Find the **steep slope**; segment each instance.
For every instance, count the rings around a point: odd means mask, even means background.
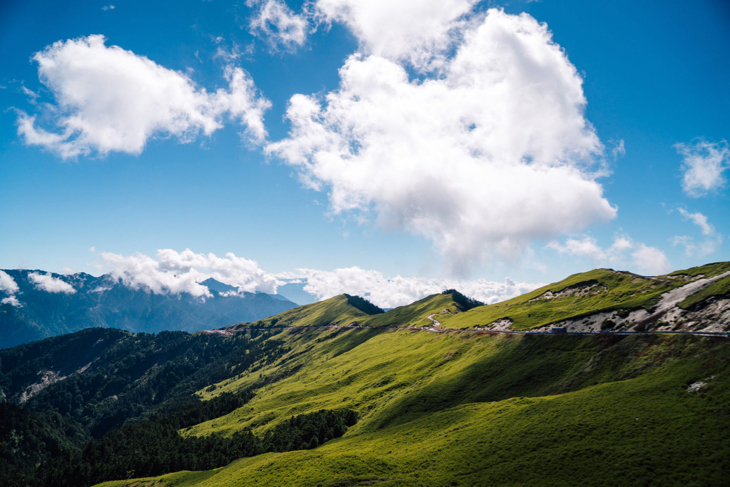
[[[0,399],[20,404],[33,411],[54,411],[82,427],[93,436],[98,437],[130,420],[138,419],[153,411],[190,398],[193,392],[212,383],[234,376],[236,368],[246,369],[260,360],[267,361],[285,352],[280,341],[267,339],[274,334],[262,329],[230,336],[204,333],[164,332],[155,335],[130,333],[114,329],[95,328],[31,343],[0,351]]]
[[[304,327],[339,325],[347,325],[360,322],[372,315],[376,315],[384,311],[361,298],[344,294],[326,300],[311,304],[297,307],[275,316],[250,323],[242,323],[225,329],[229,331],[235,331],[253,327],[287,327],[291,326]]]
[[[571,276],[566,279],[504,302],[476,308],[454,317],[446,317],[443,321],[443,326],[453,328],[479,328],[491,330],[527,330],[545,327],[560,327],[570,331],[591,332],[609,330],[619,331],[676,330],[694,330],[699,328],[692,325],[694,315],[678,312],[669,314],[670,308],[687,307],[711,297],[727,295],[728,288],[727,279],[730,275],[730,263],[724,262],[676,272],[665,276],[648,277],[607,269],[600,269]],[[725,322],[721,310],[715,315],[698,317],[705,325],[720,319],[722,326],[704,331],[724,331]]]
[[[448,316],[453,316],[479,305],[484,304],[477,301],[471,300],[455,290],[449,290],[440,294],[432,295],[408,305],[392,309],[382,314],[373,316],[362,322],[362,326],[377,327],[391,326],[402,327],[427,327],[440,326],[440,321]]]
[[[491,310],[450,291],[384,313],[361,298],[345,295],[287,311],[272,318],[228,327],[215,333],[134,335],[114,330],[92,330],[0,351],[0,385],[4,396],[39,414],[55,409],[67,422],[100,432],[126,422],[125,431],[114,430],[79,456],[43,468],[47,486],[88,485],[83,479],[125,479],[128,469],[157,474],[174,470],[213,469],[203,472],[175,472],[132,485],[352,485],[381,483],[387,485],[670,485],[675,484],[724,485],[730,465],[730,409],[730,340],[722,336],[639,334],[501,334],[479,329],[485,322],[466,319]],[[564,323],[575,327],[604,315],[645,313],[653,320],[646,328],[656,329],[688,300],[686,312],[699,313],[720,309],[721,318],[730,314],[725,283],[730,265],[722,263],[651,278],[603,269],[575,276],[512,301],[509,310],[527,321],[534,310],[549,328]],[[291,428],[314,417],[344,417],[354,411],[360,419],[330,436],[328,422],[319,435]],[[258,448],[280,433],[279,448]],[[120,334],[99,342],[94,333]],[[466,323],[464,329],[448,328],[450,321]],[[700,329],[721,325],[698,321]],[[220,468],[233,458],[249,456]],[[159,423],[166,414],[175,420]],[[48,458],[41,450],[34,457]]]
[[[240,460],[208,474],[180,472],[136,485],[252,485],[354,485],[365,483],[392,485],[642,485],[649,481],[659,485],[697,482],[701,485],[723,485],[729,462],[727,407],[730,402],[730,348],[726,340],[683,336],[609,336],[491,335],[467,333],[436,334],[413,331],[342,329],[305,330],[291,329],[280,335],[291,351],[273,363],[198,393],[208,399],[228,391],[257,387],[254,399],[230,414],[185,429],[185,436],[226,435],[245,430],[261,435],[293,416],[323,409],[352,408],[360,413],[360,420],[342,437],[314,450],[262,455]]]
[[[204,300],[184,293],[179,295],[156,294],[144,289],[133,289],[107,275],[96,277],[82,273],[68,276],[52,274],[52,277],[71,286],[72,292],[50,292],[40,289],[30,280],[29,275],[43,271],[18,270],[6,270],[20,288],[15,295],[22,306],[14,306],[9,303],[0,305],[0,349],[15,345],[92,327],[110,327],[135,332],[155,333],[166,330],[196,331],[230,325],[237,322],[254,320],[277,314],[297,305],[281,297],[262,293],[234,293],[236,289],[211,279],[204,284],[210,288],[212,297]]]

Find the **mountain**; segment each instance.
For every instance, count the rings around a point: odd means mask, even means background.
[[[135,290],[109,275],[96,277],[83,273],[68,275],[50,274],[57,287],[39,286],[37,275],[47,275],[41,271],[19,270],[4,270],[13,279],[19,288],[15,296],[21,306],[7,303],[0,305],[0,349],[15,345],[92,327],[108,327],[134,332],[156,333],[165,330],[195,331],[220,327],[243,321],[251,321],[278,314],[297,305],[281,296],[260,293],[238,292],[237,288],[209,279],[201,283],[208,287],[212,296],[204,299],[187,294],[157,294],[143,288]]]
[[[357,297],[345,295],[288,310],[276,316],[220,329],[215,332],[140,334],[93,328],[0,351],[0,396],[7,400],[0,426],[0,476],[11,480],[25,475],[27,485],[125,485],[132,470],[136,486],[311,485],[726,485],[730,462],[730,322],[730,263],[719,263],[650,278],[603,268],[573,276],[514,300],[483,306],[452,290],[385,312]],[[649,317],[641,322],[629,319],[634,314]],[[615,314],[618,321],[604,325]]]

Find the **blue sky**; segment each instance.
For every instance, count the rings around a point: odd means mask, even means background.
[[[250,290],[273,291],[290,280],[301,280],[315,300],[342,292],[365,294],[388,308],[454,284],[489,302],[598,266],[655,274],[729,258],[727,235],[730,230],[728,190],[730,115],[730,9],[725,2],[475,2],[464,0],[382,1],[320,0],[308,3],[275,0],[142,2],[55,2],[10,0],[0,6],[0,198],[3,220],[0,236],[0,268],[28,268],[59,272],[114,272],[132,284],[164,292],[187,292],[184,284],[209,275]]]

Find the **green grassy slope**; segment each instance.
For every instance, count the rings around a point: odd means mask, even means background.
[[[432,318],[440,322],[445,316],[450,316],[464,311],[464,306],[456,302],[453,294],[447,293],[429,296],[406,306],[395,308],[385,313],[371,316],[361,324],[365,326],[377,327],[388,326],[410,327],[411,326],[431,326],[435,323],[427,316],[434,315]]]
[[[203,395],[256,382],[287,367],[297,369],[292,375],[264,385],[250,403],[227,416],[188,429],[186,434],[228,433],[247,427],[261,433],[293,415],[325,408],[354,407],[362,419],[341,438],[316,449],[242,459],[212,473],[177,473],[136,485],[199,485],[203,486],[262,485],[361,485],[369,482],[389,485],[636,485],[654,484],[723,485],[730,465],[730,424],[727,420],[730,401],[730,348],[727,341],[694,337],[508,336],[365,330],[332,330],[297,332],[293,330],[280,335],[292,348],[291,356]],[[687,385],[704,379],[708,384],[698,392],[687,392]]]
[[[360,298],[344,294],[319,302],[297,307],[275,316],[254,322],[227,327],[228,330],[239,330],[250,326],[255,327],[310,326],[347,325],[353,322],[359,322],[371,315],[373,311],[369,310],[367,306],[362,306]]]
[[[669,276],[690,276],[695,277],[701,275],[705,277],[713,277],[725,272],[730,271],[730,262],[720,262],[716,263],[712,263],[701,266],[691,268],[684,270],[675,271],[669,274]]]
[[[730,341],[722,338],[704,338],[688,335],[511,335],[458,331],[509,317],[516,329],[526,329],[607,309],[651,308],[663,293],[701,277],[713,277],[730,270],[730,263],[717,263],[653,278],[605,269],[579,274],[503,303],[466,310],[447,294],[430,296],[411,305],[372,315],[353,306],[346,295],[258,322],[260,326],[290,326],[274,337],[286,352],[274,360],[261,360],[242,373],[196,393],[205,400],[225,392],[255,390],[255,398],[231,413],[182,430],[183,436],[229,435],[246,429],[260,436],[295,415],[348,407],[358,412],[361,419],[341,437],[313,450],[266,454],[243,459],[211,472],[182,472],[129,484],[141,486],[328,485],[725,485],[730,469]],[[688,297],[695,302],[726,291],[726,278]],[[430,314],[452,333],[391,329],[396,327],[432,325]],[[338,328],[324,325],[347,325],[354,321],[364,328]],[[121,481],[103,485],[122,486]]]
[[[730,275],[717,281],[689,296],[678,304],[679,307],[686,309],[710,297],[717,296],[725,296],[730,295]]]
[[[674,272],[665,276],[649,277],[608,269],[599,269],[573,275],[565,279],[504,302],[467,309],[454,294],[446,293],[429,296],[411,304],[380,313],[368,307],[369,303],[357,302],[355,297],[344,294],[316,303],[299,307],[257,322],[237,325],[228,329],[237,331],[246,327],[319,326],[355,324],[359,326],[380,327],[421,327],[434,325],[427,316],[431,315],[446,328],[462,329],[485,326],[502,319],[512,320],[511,329],[524,330],[544,326],[567,319],[576,318],[597,312],[622,309],[629,310],[643,307],[649,309],[656,304],[662,294],[701,277],[712,277],[730,270],[730,262],[721,262]],[[686,308],[710,296],[727,294],[730,287],[728,279],[724,279],[685,299],[679,306]]]
[[[632,309],[643,307],[649,308],[657,302],[661,294],[687,283],[684,279],[674,276],[645,277],[625,272],[614,271],[609,269],[599,269],[574,275],[562,281],[548,285],[526,294],[500,303],[475,308],[465,313],[447,318],[442,323],[444,327],[457,328],[468,328],[487,325],[501,319],[512,319],[512,329],[523,330],[543,326],[566,319],[578,317],[601,310]],[[544,299],[545,292],[556,294],[567,291],[566,295],[550,299]]]

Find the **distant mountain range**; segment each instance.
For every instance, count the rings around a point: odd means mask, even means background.
[[[94,276],[84,273],[69,275],[52,274],[35,270],[3,270],[17,283],[18,289],[13,295],[17,304],[6,298],[0,306],[0,349],[32,341],[94,327],[116,328],[132,332],[156,333],[165,330],[178,330],[190,332],[221,327],[241,322],[248,322],[272,316],[297,306],[297,304],[280,295],[241,292],[236,288],[211,279],[202,282],[213,295],[204,299],[187,294],[155,294],[144,288],[136,289],[129,287],[110,275]]]

